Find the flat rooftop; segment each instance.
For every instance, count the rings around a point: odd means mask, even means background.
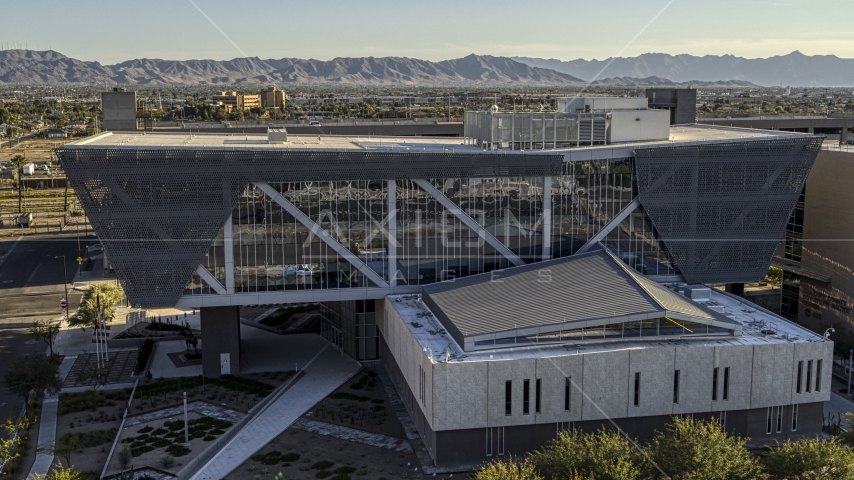
[[[634,349],[723,346],[748,346],[777,344],[819,342],[823,341],[823,337],[809,330],[762,309],[743,299],[712,288],[710,299],[693,302],[706,307],[720,309],[723,314],[742,325],[742,334],[738,336],[713,336],[705,337],[645,340],[641,339],[598,343],[594,341],[568,342],[556,344],[498,348],[471,352],[464,352],[423,302],[420,294],[396,295],[388,298],[410,332],[423,349],[429,348],[435,362],[459,362],[542,358]],[[674,290],[680,289],[684,284],[673,284],[665,286]]]
[[[551,149],[536,148],[522,151],[518,150],[513,151],[501,150],[489,152],[475,145],[467,145],[467,139],[455,137],[400,137],[312,135],[288,135],[287,143],[269,143],[266,134],[246,134],[163,132],[107,132],[67,144],[62,148],[157,149],[228,149],[345,151],[368,150],[392,152],[409,152],[517,154],[547,154],[597,151],[603,153],[602,158],[614,158],[625,153],[613,151],[627,148],[632,149],[644,146],[661,146],[673,144],[724,143],[744,141],[794,138],[809,134],[705,125],[683,125],[670,127],[670,140],[651,141]]]

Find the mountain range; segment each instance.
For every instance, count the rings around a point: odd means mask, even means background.
[[[583,81],[572,76],[549,69],[535,67],[504,57],[470,55],[462,58],[437,62],[401,57],[387,57],[337,58],[328,61],[287,58],[279,59],[239,58],[227,61],[138,59],[110,65],[73,59],[54,51],[6,50],[0,52],[0,83],[62,83],[66,82],[93,83],[108,81],[121,84],[245,84],[296,83],[446,85],[510,84],[519,85],[582,85]]]
[[[713,56],[674,55],[659,53],[649,53],[634,57],[620,57],[597,60],[578,59],[567,61],[527,57],[513,57],[513,59],[534,67],[550,69],[588,81],[595,78],[616,77],[645,78],[652,76],[664,78],[676,83],[689,83],[698,79],[706,82],[727,81],[744,81],[764,86],[781,86],[830,87],[854,86],[854,59],[839,58],[833,55],[821,55],[807,56],[798,51],[786,55],[763,58],[749,59],[732,55]]]
[[[0,54],[0,83],[81,83],[94,84],[104,82],[145,85],[168,84],[224,85],[281,83],[292,84],[484,86],[493,85],[522,86],[584,86],[589,81],[598,86],[629,87],[661,86],[674,87],[693,85],[699,87],[754,87],[759,85],[836,86],[854,85],[854,59],[843,59],[833,56],[807,56],[797,52],[784,56],[761,59],[747,59],[730,55],[697,57],[691,55],[645,54],[637,57],[600,60],[562,60],[525,57],[514,58],[472,54],[462,58],[436,62],[404,57],[366,57],[323,60],[288,58],[277,59],[241,58],[226,61],[210,60],[187,60],[135,59],[112,65],[74,59],[55,51],[3,50]]]

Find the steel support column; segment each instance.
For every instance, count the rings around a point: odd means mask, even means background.
[[[218,294],[223,295],[227,294],[226,290],[214,276],[205,268],[201,264],[197,268],[196,272],[200,277],[203,280]]]
[[[636,197],[625,207],[610,221],[574,254],[579,254],[587,252],[592,247],[606,238],[609,233],[631,214],[640,204],[640,200]]]
[[[285,198],[281,194],[268,184],[260,183],[255,185],[275,202],[279,205],[305,226],[311,230],[311,232],[328,245],[339,255],[354,266],[364,275],[378,286],[387,288],[389,284],[373,270],[319,226],[319,225]]]
[[[525,265],[525,262],[486,230],[442,193],[426,180],[417,178],[414,182],[427,193],[433,197],[451,213],[464,224],[473,231],[488,244],[510,261],[515,266]]]

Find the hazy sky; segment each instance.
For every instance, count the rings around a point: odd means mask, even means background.
[[[670,0],[312,0],[249,0],[245,1],[191,0],[237,44],[236,48],[187,0],[79,0],[72,2],[49,0],[4,1],[0,10],[0,44],[17,43],[39,51],[50,48],[72,57],[109,64],[141,57],[173,59],[231,59],[245,54],[265,58],[287,57],[329,59],[339,56],[405,56],[434,60],[457,58],[472,53],[510,56],[515,55],[565,59],[611,57],[622,51],[622,56],[633,56],[648,52],[703,54],[732,54],[750,58],[783,55],[797,49],[806,54],[832,54],[842,57],[854,57],[854,30],[851,26],[853,0],[675,0],[641,33],[643,29]]]

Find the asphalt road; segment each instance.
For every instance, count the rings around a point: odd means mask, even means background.
[[[23,237],[19,240],[8,240],[0,243],[0,250],[10,252],[0,265],[0,292],[4,289],[63,284],[63,274],[67,275],[68,282],[72,281],[78,266],[76,259],[78,255],[77,240],[75,236],[35,237]],[[85,250],[91,239],[83,238],[81,242],[81,249]],[[63,272],[63,259],[54,257],[65,255],[66,272]]]
[[[0,242],[0,251],[8,253],[0,264],[0,379],[12,362],[21,355],[46,352],[46,345],[28,338],[27,328],[33,321],[41,319],[58,320],[61,314],[59,303],[64,296],[63,277],[63,261],[53,257],[64,254],[69,289],[78,268],[76,260],[78,253],[76,236],[47,236],[43,237],[26,237]],[[22,399],[12,395],[0,386],[0,422],[19,412],[22,406]],[[82,295],[79,291],[69,295],[69,307],[72,312],[76,309]],[[81,240],[81,248],[95,240],[90,238]]]

